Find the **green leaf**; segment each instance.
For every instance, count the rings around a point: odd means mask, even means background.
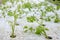
[[[10,11],[8,11],[8,16],[13,16],[15,14]]]
[[[22,6],[23,8],[27,8],[29,9],[33,6],[30,5],[32,4],[28,2],[26,4],[25,2]]]
[[[41,34],[42,32],[40,29],[40,27],[37,27],[36,30],[35,34]]]
[[[46,6],[46,11],[50,12],[54,10],[53,6]]]
[[[55,8],[58,10],[60,9],[60,5]]]
[[[14,17],[16,20],[18,18],[18,14],[15,14]]]
[[[49,16],[44,20],[47,21],[51,21],[50,16]]]
[[[50,30],[47,28],[45,28],[45,30]]]
[[[41,10],[42,14],[41,12],[41,16],[46,16],[46,11]]]
[[[2,0],[2,3],[4,4],[9,0]]]
[[[60,21],[59,17],[58,19],[57,17],[54,21],[55,23],[59,23]]]
[[[28,29],[32,32],[34,30],[33,27],[31,27]]]
[[[19,14],[24,14],[24,11],[19,9],[18,10]]]
[[[29,16],[31,17],[27,17],[27,21],[30,22],[32,22],[36,21],[36,20],[35,16]]]
[[[43,26],[39,26],[37,27],[36,28],[36,32],[34,33],[38,34],[42,34],[46,33],[45,30],[49,30]]]
[[[28,26],[24,26],[24,29],[28,28]]]

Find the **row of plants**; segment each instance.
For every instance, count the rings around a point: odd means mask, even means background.
[[[44,35],[47,38],[53,39],[47,35],[46,32],[48,30],[48,28],[45,28],[45,24],[43,24],[45,20],[46,22],[51,22],[51,19],[53,19],[54,20],[54,23],[59,23],[60,22],[60,17],[59,17],[59,14],[57,12],[55,12],[55,10],[59,10],[60,9],[60,6],[56,6],[56,8],[53,7],[52,5],[49,6],[49,3],[48,3],[45,1],[45,2],[41,2],[37,4],[36,3],[34,3],[33,4],[31,2],[27,2],[25,3],[25,1],[24,0],[15,0],[13,1],[13,0],[9,0],[7,1],[7,0],[6,1],[3,1],[3,4],[0,6],[0,10],[4,11],[2,13],[3,18],[6,18],[6,16],[9,16],[9,17],[14,17],[14,21],[12,22],[11,21],[8,21],[9,24],[10,24],[12,31],[12,32],[11,34],[10,37],[15,38],[17,36],[15,35],[15,28],[17,24],[16,24],[17,19],[21,19],[21,18],[24,18],[22,17],[23,14],[26,14],[26,16],[29,14],[29,12],[32,12],[33,7],[34,9],[38,9],[38,10],[33,10],[34,13],[33,16],[28,16],[28,17],[26,17],[27,22],[32,23],[35,21],[40,25],[38,26],[36,28],[30,27],[29,26],[25,26],[23,28],[24,29],[24,32],[27,32],[30,31],[31,32],[39,35],[44,34]],[[17,2],[16,5],[17,5],[17,8],[14,11],[10,10],[11,8],[14,7],[15,5],[14,5],[14,2],[16,1]],[[48,14],[47,12],[53,12],[54,16],[46,16]],[[12,6],[9,6],[8,5],[6,6],[6,4],[5,3],[7,2],[10,1],[12,3]],[[39,15],[39,19],[34,14],[37,14],[36,12],[39,12],[40,15]],[[22,2],[22,4],[18,4],[19,1]],[[43,9],[41,9],[44,6],[45,7],[44,10]],[[28,9],[29,11],[25,11],[25,9]],[[41,22],[39,22],[40,20]],[[17,12],[19,12],[17,13]],[[18,4],[18,5],[17,4]],[[5,13],[6,12],[6,13]],[[7,14],[7,15],[6,15]]]

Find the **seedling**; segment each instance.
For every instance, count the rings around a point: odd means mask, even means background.
[[[46,38],[49,38],[46,33],[46,32],[48,29],[41,25],[42,26],[38,26],[34,29],[33,27],[24,26],[24,32],[25,32],[29,31],[34,33],[38,35],[44,34]]]
[[[8,14],[9,16],[13,16],[14,18],[14,22],[11,24],[12,28],[12,33],[10,37],[13,38],[17,37],[16,36],[15,34],[14,36],[14,32],[16,23],[18,16],[19,15],[15,13],[17,12],[13,12],[9,11]]]
[[[35,32],[35,34],[42,35],[40,34],[44,34],[45,38],[50,39],[52,39],[52,37],[48,36],[46,33],[46,32],[48,29],[41,25],[41,26],[36,27]]]
[[[45,30],[49,30],[43,26],[39,26],[37,27],[36,28],[36,32],[34,33],[38,34],[42,34],[42,33],[46,35],[45,32],[46,34]]]

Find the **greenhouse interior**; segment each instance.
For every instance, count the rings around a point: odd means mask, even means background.
[[[60,0],[0,0],[0,40],[60,40]]]

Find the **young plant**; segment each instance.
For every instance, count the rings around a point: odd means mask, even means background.
[[[27,31],[32,32],[39,35],[43,34],[46,38],[52,38],[48,36],[47,36],[46,32],[48,29],[41,25],[42,26],[38,26],[34,29],[33,27],[24,26],[24,32],[29,32]]]
[[[14,32],[16,23],[18,16],[19,15],[15,13],[17,12],[13,12],[9,11],[8,14],[9,16],[13,16],[14,18],[14,20],[11,25],[12,29],[11,27],[12,31],[11,36],[9,37],[14,38],[17,36],[14,34]]]
[[[34,33],[38,34],[42,34],[42,33],[46,35],[46,34],[45,30],[49,30],[48,29],[41,25],[41,26],[36,27],[36,32]]]

